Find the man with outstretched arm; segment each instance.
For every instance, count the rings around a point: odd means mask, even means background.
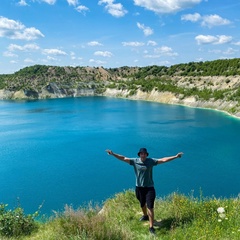
[[[134,168],[136,180],[136,190],[135,188],[136,197],[140,203],[142,209],[143,215],[140,219],[140,221],[144,221],[149,220],[149,229],[150,233],[155,234],[155,230],[153,226],[154,222],[154,203],[156,196],[152,174],[153,167],[159,164],[165,163],[181,157],[183,155],[182,151],[174,156],[159,158],[160,159],[153,158],[149,158],[148,155],[149,155],[146,148],[141,148],[138,153],[139,158],[129,158],[119,154],[115,153],[111,150],[107,149],[106,152],[110,155],[114,156],[116,158],[133,166]]]

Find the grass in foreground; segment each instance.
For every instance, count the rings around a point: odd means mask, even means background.
[[[129,190],[118,194],[111,199],[107,200],[101,210],[97,207],[90,206],[86,209],[80,208],[75,210],[68,206],[65,207],[65,212],[57,214],[46,222],[38,224],[38,229],[29,236],[25,236],[14,238],[0,238],[0,239],[47,240],[77,240],[81,239],[92,240],[142,240],[153,239],[148,230],[148,222],[138,222],[142,214],[138,203],[132,190]],[[155,205],[155,223],[156,235],[155,239],[168,240],[198,240],[236,240],[240,239],[240,217],[239,213],[240,207],[240,198],[221,199],[186,196],[178,193],[174,193],[166,197],[157,199]]]

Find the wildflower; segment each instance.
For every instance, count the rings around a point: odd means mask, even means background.
[[[222,220],[223,219],[227,217],[226,216],[224,213],[220,213],[219,216]]]
[[[221,214],[225,213],[225,209],[223,207],[219,207],[218,209],[217,207],[217,211],[220,215]]]
[[[222,222],[222,220],[220,219],[218,219],[218,222]]]

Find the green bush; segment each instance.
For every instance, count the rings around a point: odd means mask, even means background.
[[[8,210],[5,208],[9,205],[5,204],[0,204],[0,235],[7,237],[16,237],[24,235],[30,235],[33,231],[37,229],[37,224],[34,220],[34,219],[38,214],[38,212],[33,213],[35,214],[29,215],[25,215],[23,209],[20,207],[15,208],[14,210]]]

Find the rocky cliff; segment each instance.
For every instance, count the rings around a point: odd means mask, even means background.
[[[216,110],[223,111],[236,117],[240,117],[240,109],[238,101],[233,101],[217,100],[213,100],[213,99],[208,101],[198,100],[193,96],[182,99],[170,92],[160,92],[153,90],[149,93],[143,92],[139,89],[136,94],[131,96],[129,96],[129,92],[125,90],[107,89],[104,93],[105,96],[115,97],[126,98],[134,100],[138,100],[151,101],[168,104],[177,104],[191,107],[202,108],[208,108]],[[234,113],[229,109],[231,109],[235,108],[235,112]]]
[[[167,68],[167,67],[150,66],[141,68],[137,67],[124,67],[111,69],[84,67],[64,67],[46,66],[38,65],[22,69],[14,74],[4,75],[0,75],[0,99],[11,99],[15,100],[20,99],[34,99],[57,98],[91,96],[106,96],[126,98],[134,100],[140,100],[153,101],[170,104],[180,104],[193,107],[197,107],[210,108],[225,111],[235,116],[240,117],[240,59],[226,60],[205,63],[193,64],[193,63],[178,65]],[[218,69],[217,72],[211,72],[211,69]],[[217,68],[220,63],[221,68]]]

